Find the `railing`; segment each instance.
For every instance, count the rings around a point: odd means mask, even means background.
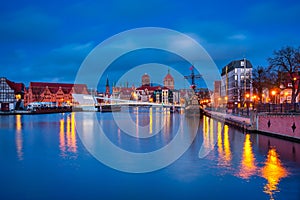
[[[256,111],[260,113],[264,112],[267,113],[300,113],[300,103],[291,104],[285,103],[283,104],[257,104],[253,105],[250,107],[241,107],[239,108],[237,107],[230,109],[223,107],[214,108],[210,107],[210,108],[207,107],[206,109],[208,110],[226,113],[238,116],[245,117],[250,117],[251,112],[255,110]]]
[[[210,107],[207,107],[206,110],[214,111],[219,112],[230,114],[243,117],[249,117],[250,115],[250,110],[252,110],[252,108],[236,108],[230,109],[223,107],[214,108]]]
[[[293,113],[295,112],[300,113],[300,103],[296,103],[292,104],[288,103],[284,103],[282,104],[259,104],[255,106],[258,113],[259,112],[282,113]]]

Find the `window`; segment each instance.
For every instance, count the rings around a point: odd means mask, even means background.
[[[239,72],[238,71],[237,67],[236,69],[235,67],[235,73]]]
[[[244,76],[241,76],[241,80],[244,80]]]
[[[238,75],[235,75],[235,79],[236,81],[238,77],[236,76]]]

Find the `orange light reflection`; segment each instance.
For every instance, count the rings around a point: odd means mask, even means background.
[[[22,129],[21,115],[17,115],[15,116],[16,118],[16,145],[17,155],[19,160],[23,160],[23,140],[21,128]]]
[[[224,164],[228,165],[230,163],[232,155],[231,157],[230,143],[229,140],[229,135],[228,133],[229,129],[228,125],[225,125],[224,128],[224,143],[225,159],[226,163]]]
[[[67,156],[67,152],[69,152],[76,153],[77,151],[76,131],[75,128],[75,113],[71,113],[71,116],[68,116],[66,121],[63,119],[60,120],[60,125],[59,142],[59,146],[61,151],[61,155],[64,157]]]
[[[255,158],[252,149],[252,144],[250,140],[250,134],[246,134],[244,143],[242,159],[240,167],[239,176],[244,179],[248,179],[256,173],[257,166],[256,165]]]
[[[271,148],[268,152],[267,158],[265,164],[265,165],[262,169],[262,177],[264,177],[268,182],[264,187],[264,191],[265,193],[270,195],[270,199],[273,200],[273,195],[275,192],[279,192],[278,183],[279,185],[280,179],[281,179],[288,176],[288,172],[282,165],[278,155],[275,148]]]

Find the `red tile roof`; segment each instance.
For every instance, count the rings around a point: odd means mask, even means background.
[[[60,83],[56,83],[38,82],[31,82],[30,84],[30,88],[31,88],[33,93],[39,94],[43,92],[47,86],[51,93],[56,93],[60,87],[65,94],[70,93],[73,87],[76,93],[81,93],[88,89],[87,88],[86,84],[76,84]]]
[[[164,80],[169,79],[170,79],[174,80],[175,79],[171,76],[172,75],[168,73],[164,78]]]
[[[23,83],[17,83],[10,81],[7,79],[6,80],[7,84],[11,87],[10,88],[14,90],[15,94],[17,94],[24,93],[24,89],[25,87]]]

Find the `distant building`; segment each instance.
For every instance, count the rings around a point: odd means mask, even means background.
[[[142,77],[142,86],[150,86],[150,77],[146,72]]]
[[[214,87],[213,98],[214,96],[213,100],[214,104],[215,107],[219,107],[219,105],[221,102],[220,103],[221,99],[221,81],[214,81]]]
[[[253,94],[252,79],[252,65],[249,60],[243,59],[242,60],[238,60],[230,62],[227,66],[223,67],[222,70],[221,77],[222,75],[221,90],[221,98],[222,98],[230,105],[237,104],[242,105],[247,102],[251,101],[251,98]]]
[[[22,108],[23,101],[24,97],[25,87],[23,83],[16,83],[11,81],[7,79],[2,77],[1,79],[0,77],[0,110],[3,111],[8,111]]]
[[[137,100],[140,100],[144,102],[150,101],[148,102],[154,102],[154,92],[158,90],[161,90],[161,86],[153,86],[147,85],[143,85],[140,87],[136,88],[135,92],[137,97]]]
[[[112,94],[113,98],[116,98],[124,100],[133,100],[134,96],[135,89],[134,85],[131,87],[113,87],[113,92]]]
[[[292,81],[296,82],[295,83],[295,88],[298,89],[298,87],[300,79],[300,74],[299,72],[295,72],[291,75],[287,72],[281,72],[280,74],[279,72],[280,82],[280,89],[281,89],[279,94],[275,94],[280,96],[278,98],[280,102],[277,101],[277,103],[291,103],[292,97]],[[300,98],[300,94],[298,94],[298,96],[296,98],[296,102],[299,102]]]
[[[166,87],[170,89],[170,90],[174,90],[174,78],[171,76],[170,71],[171,70],[168,70],[168,74],[165,76],[163,81],[164,87]]]
[[[26,90],[24,101],[26,107],[30,102],[51,102],[56,103],[57,107],[65,104],[71,105],[76,103],[73,98],[72,94],[89,94],[86,84],[76,84],[58,83],[36,82],[31,82],[28,89],[29,90]]]

